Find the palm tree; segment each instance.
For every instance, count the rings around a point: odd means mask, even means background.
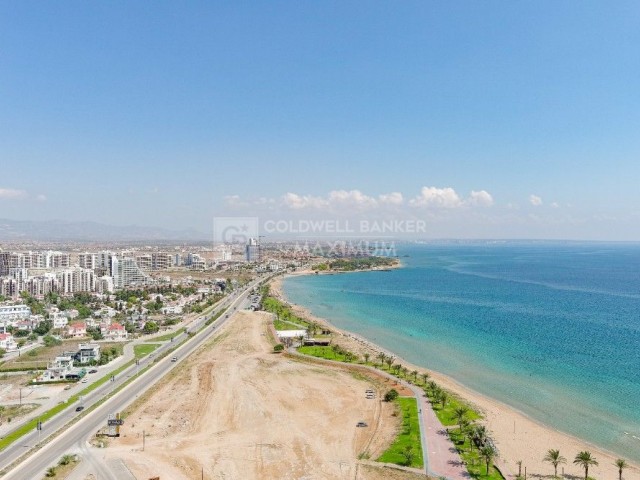
[[[424,385],[426,386],[427,385],[427,381],[429,377],[429,374],[425,372],[420,376],[422,376],[423,384]]]
[[[433,380],[428,383],[428,387],[432,394],[434,393],[438,386],[435,381],[434,382]]]
[[[435,398],[436,402],[441,404],[441,408],[444,408],[448,400],[448,395],[445,391],[441,390],[439,390],[436,395]]]
[[[516,463],[518,466],[519,471],[518,476],[519,477],[521,477],[522,469],[522,465],[523,461],[522,460],[518,460]]]
[[[387,356],[385,359],[385,363],[387,364],[389,372],[391,370],[391,366],[392,366],[395,360],[395,358],[391,356]]]
[[[365,364],[368,364],[369,362],[370,354],[367,352],[366,351],[363,355],[365,362]]]
[[[484,445],[480,450],[480,456],[485,460],[486,466],[486,474],[489,475],[490,465],[497,453],[495,449],[492,445]]]
[[[411,372],[414,379],[414,383],[417,382],[417,378],[418,372],[417,370],[414,370]]]
[[[405,379],[407,378],[409,371],[407,367],[402,367],[402,372]]]
[[[464,444],[466,438],[469,431],[470,423],[470,422],[467,418],[463,418],[459,420],[460,435],[462,439],[462,443]]]
[[[566,464],[566,458],[560,455],[560,451],[556,449],[549,449],[546,455],[543,459],[543,461],[550,463],[554,466],[554,477],[557,477],[557,468],[559,464]]]
[[[382,366],[385,362],[386,356],[383,352],[380,352],[377,356],[377,357],[380,361],[380,365]]]
[[[622,480],[622,474],[624,469],[628,467],[628,466],[627,462],[623,459],[617,459],[614,464],[618,468],[619,474],[619,480]]]
[[[485,442],[487,437],[486,428],[484,425],[479,425],[474,428],[473,433],[473,440],[476,444],[480,446],[484,445]]]
[[[465,419],[468,409],[466,406],[461,405],[461,406],[455,408],[454,413],[454,418],[455,416],[457,422],[460,427],[460,432],[462,432],[462,427],[461,423],[463,419]]]
[[[583,451],[578,453],[574,459],[573,463],[581,466],[585,469],[585,480],[588,480],[588,470],[590,465],[594,465],[597,466],[598,464],[597,460],[593,457],[591,453],[587,451]]]

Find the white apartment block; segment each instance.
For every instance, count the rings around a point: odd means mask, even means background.
[[[122,258],[113,258],[112,260],[114,275],[113,273],[114,285],[117,288],[123,288],[136,285],[143,285],[149,282],[149,278],[138,266],[134,258],[128,257]]]
[[[47,251],[44,255],[44,268],[53,268],[51,269],[60,268],[68,268],[71,266],[70,255],[69,253],[60,252],[52,251]]]
[[[98,266],[98,254],[94,253],[85,252],[78,255],[78,264],[80,268],[89,269],[96,269]]]
[[[93,270],[80,268],[80,267],[56,272],[56,276],[58,281],[59,290],[58,292],[62,294],[71,294],[79,292],[91,292],[95,291],[95,275]]]
[[[27,305],[21,304],[16,305],[4,305],[0,306],[0,321],[5,321],[16,322],[20,320],[28,319],[31,314],[31,309]]]
[[[18,283],[15,279],[11,278],[4,277],[0,277],[0,295],[9,298],[16,298],[19,292]]]

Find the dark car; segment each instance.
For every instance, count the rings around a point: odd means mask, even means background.
[[[76,412],[79,412],[83,410],[84,408],[84,406],[79,406],[77,407],[76,408]]]
[[[92,369],[87,373],[94,374],[92,373],[97,373],[97,370],[96,369]]]

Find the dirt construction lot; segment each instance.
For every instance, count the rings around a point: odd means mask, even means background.
[[[375,381],[345,370],[302,362],[273,353],[267,330],[270,315],[260,312],[240,312],[216,338],[173,371],[162,385],[155,387],[130,409],[119,439],[113,440],[104,452],[107,458],[121,458],[137,479],[145,479],[158,476],[162,479],[200,479],[204,468],[205,479],[375,479],[390,478],[388,470],[360,464],[357,457],[365,451],[372,460],[393,440],[400,418],[393,416],[394,407],[379,400],[383,389]],[[366,399],[365,392],[370,387],[378,392],[375,400]],[[415,478],[409,474],[394,472],[393,478]],[[369,427],[357,428],[358,421],[368,422]],[[141,446],[143,429],[146,435],[144,453]]]

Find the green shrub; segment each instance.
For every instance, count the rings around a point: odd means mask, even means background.
[[[399,396],[398,392],[394,389],[392,389],[385,393],[384,397],[384,401],[386,402],[390,402],[394,400]]]

